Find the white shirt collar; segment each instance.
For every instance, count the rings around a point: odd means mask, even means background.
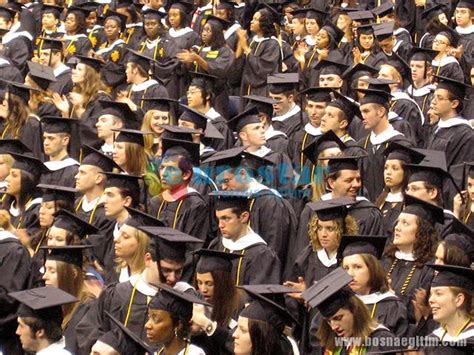
[[[144,273],[140,273],[142,274],[137,274],[130,277],[128,281],[130,282],[132,286],[136,288],[139,292],[145,295],[150,297],[154,297],[156,294],[158,290],[154,287],[148,284],[144,279]]]
[[[442,67],[448,64],[454,63],[458,63],[459,64],[455,57],[451,56],[447,56],[439,60],[437,60],[433,59],[431,65],[432,63],[432,66]]]
[[[313,136],[318,136],[323,134],[321,131],[320,127],[315,127],[309,123],[307,123],[304,127],[305,132]]]
[[[81,209],[85,212],[89,212],[93,210],[95,206],[101,202],[102,198],[102,196],[99,196],[91,201],[88,201],[85,195],[84,197],[81,204]]]
[[[119,282],[124,282],[130,280],[130,276],[131,277],[128,270],[128,267],[122,267],[119,274]]]
[[[158,83],[156,80],[152,79],[149,79],[139,84],[133,84],[130,91],[137,92],[143,91]]]
[[[114,242],[118,240],[120,233],[120,227],[118,223],[115,223],[113,232],[113,236]]]
[[[337,264],[337,252],[330,260],[329,258],[325,250],[326,249],[321,249],[317,251],[317,256],[320,261],[324,266],[328,268],[332,266]]]
[[[65,159],[57,161],[48,161],[43,164],[51,171],[57,171],[65,168],[70,166],[74,166],[75,165],[79,167],[80,163],[70,157]]]
[[[364,304],[368,305],[375,304],[379,302],[384,299],[391,297],[396,297],[396,295],[391,291],[387,291],[389,292],[381,293],[379,292],[373,293],[366,295],[357,295],[357,296]]]
[[[62,62],[57,68],[53,70],[53,73],[55,77],[57,77],[63,73],[71,70],[70,69],[70,68],[64,64]]]
[[[383,143],[394,137],[400,135],[404,135],[398,131],[394,129],[392,125],[389,125],[387,129],[377,135],[376,136],[374,132],[371,132],[370,136],[370,140],[371,144],[375,146]]]
[[[267,243],[257,234],[251,230],[250,231],[250,232],[236,241],[235,242],[231,240],[226,238],[222,238],[222,242],[223,246],[231,252],[235,251],[239,251],[247,248],[253,245],[260,243],[267,245]]]
[[[465,28],[458,26],[454,29],[460,34],[469,34],[474,33],[474,24],[471,25]]]
[[[272,125],[270,125],[266,131],[265,134],[265,139],[268,140],[274,137],[278,136],[282,136],[287,137],[287,136],[285,133],[274,129]]]
[[[471,127],[470,123],[466,119],[459,117],[455,117],[447,120],[439,120],[437,126],[438,124],[438,128],[448,128],[460,125],[466,125],[470,127]]]
[[[277,121],[282,122],[284,121],[290,117],[300,112],[301,110],[299,106],[297,105],[296,105],[286,113],[280,116],[276,116],[272,117],[272,121]]]
[[[210,120],[207,121],[212,121],[222,116],[212,107],[205,113],[205,116],[209,118]]]
[[[418,89],[414,88],[411,84],[407,89],[407,92],[414,97],[417,97],[424,96],[435,90],[436,87],[432,84],[428,84]]]
[[[170,36],[174,38],[182,36],[190,32],[194,32],[192,31],[194,30],[189,27],[185,27],[178,30],[173,29],[175,28],[170,28],[168,32]]]
[[[403,195],[401,192],[395,193],[393,193],[389,192],[385,200],[386,202],[393,203],[403,202]]]
[[[236,22],[231,26],[224,32],[224,37],[226,40],[234,33],[240,28],[241,28],[241,26],[240,24]]]
[[[263,145],[257,151],[253,152],[249,152],[249,153],[257,156],[262,158],[271,152],[271,149]]]
[[[63,355],[70,354],[70,352],[65,349],[64,350],[65,344],[65,340],[63,336],[59,341],[51,344],[47,347],[35,353],[38,355],[47,355],[52,354]]]
[[[105,153],[113,153],[113,144],[109,144],[105,143],[101,146],[101,150]]]
[[[412,253],[405,253],[399,250],[398,249],[395,253],[395,257],[400,260],[409,261],[415,261],[415,259]]]

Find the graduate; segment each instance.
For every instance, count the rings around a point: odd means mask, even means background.
[[[47,38],[43,38],[42,41],[42,45],[38,55],[40,64],[48,66],[52,68],[56,81],[51,82],[48,89],[61,95],[64,95],[72,91],[73,83],[71,79],[71,68],[67,66],[63,63],[63,42],[59,40]]]
[[[363,64],[372,67],[379,67],[382,63],[386,62],[386,57],[384,53],[380,48],[376,42],[375,33],[373,24],[362,24],[356,27],[356,37],[354,41],[352,53],[354,65]]]
[[[232,276],[236,285],[246,285],[266,283],[273,283],[277,284],[280,282],[282,265],[275,251],[256,233],[249,227],[250,209],[250,200],[247,194],[233,191],[229,192],[224,191],[211,194],[216,198],[215,209],[220,231],[222,236],[211,241],[208,249],[236,253],[244,256],[233,262]]]
[[[314,77],[316,78],[312,85],[316,86],[332,88],[338,91],[343,91],[344,82],[342,78],[342,74],[348,69],[348,65],[344,64],[343,60],[341,56],[338,52],[333,52],[326,58],[319,61],[314,67],[314,69],[316,72]]]
[[[64,20],[66,35],[63,37],[64,41],[64,55],[66,61],[73,57],[78,55],[85,56],[89,56],[92,51],[92,45],[87,35],[87,30],[86,19],[91,11],[83,7],[70,6],[67,10],[65,21]]]
[[[458,1],[455,11],[455,15],[456,25],[455,30],[460,36],[460,42],[463,47],[466,58],[473,58],[474,34],[474,29],[471,15],[474,8],[473,4],[468,1]]]
[[[394,34],[394,28],[395,24],[394,20],[389,22],[379,23],[374,25],[374,34],[377,42],[382,51],[385,55],[388,61],[397,55],[403,59],[403,60],[407,60],[411,45],[407,41],[399,40]]]
[[[134,50],[141,54],[154,60],[157,60],[164,57],[167,53],[165,53],[166,43],[165,34],[166,36],[166,31],[162,22],[166,16],[166,13],[152,8],[148,8],[142,11],[143,25],[143,30],[145,34],[138,43],[131,43]]]
[[[474,227],[473,203],[474,197],[474,163],[464,163],[462,172],[463,176],[461,180],[460,188],[463,190],[461,193],[456,195],[453,201],[453,212],[456,218],[467,224],[470,228]],[[464,197],[464,202],[463,200],[461,197]]]
[[[334,98],[331,102],[329,102],[325,109],[325,113],[321,119],[320,129],[323,134],[329,131],[333,131],[340,140],[345,143],[355,142],[348,132],[349,127],[351,124],[355,116],[360,117],[361,115],[358,104],[350,98],[343,95],[336,90],[332,90]]]
[[[432,61],[433,73],[438,76],[447,77],[462,82],[464,81],[464,75],[463,70],[458,59],[450,54],[452,49],[458,47],[460,38],[458,33],[454,30],[447,26],[442,26],[440,30],[436,35],[433,41],[432,49],[438,52]]]
[[[144,175],[146,171],[148,163],[147,156],[144,147],[145,144],[144,139],[144,135],[148,134],[147,132],[143,132],[137,129],[121,128],[123,129],[111,129],[115,132],[119,132],[115,139],[113,148],[112,157],[115,163],[127,174],[138,176],[140,177]]]

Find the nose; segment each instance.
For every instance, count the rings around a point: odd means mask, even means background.
[[[151,327],[150,320],[148,320],[145,324],[145,329],[147,329],[147,330],[151,329]]]
[[[177,276],[175,271],[172,271],[168,274],[167,279],[168,283],[173,285],[176,284],[177,280],[177,279],[176,275]]]

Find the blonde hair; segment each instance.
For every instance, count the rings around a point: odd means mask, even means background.
[[[356,235],[358,231],[358,226],[356,221],[353,217],[348,215],[344,218],[345,228],[343,228],[342,218],[339,218],[332,220],[335,224],[338,241],[339,243],[343,234],[350,235]],[[323,249],[319,241],[317,228],[319,219],[316,213],[311,218],[308,224],[308,230],[309,240],[310,244],[315,252]]]
[[[151,127],[151,120],[155,112],[156,112],[161,110],[151,109],[145,113],[142,124],[141,129],[144,132],[151,132],[153,131]],[[153,134],[148,134],[144,135],[145,149],[146,154],[149,156],[154,156],[154,154],[152,148],[154,144],[154,138],[159,138],[155,133]],[[171,114],[169,111],[168,114],[169,124],[173,125]]]
[[[381,68],[384,67],[388,69],[391,76],[392,76],[392,80],[397,81],[397,84],[400,86],[404,85],[403,84],[403,79],[401,75],[395,67],[389,64],[383,64],[382,63]]]
[[[117,264],[116,272],[120,272],[120,270],[129,266],[131,270],[137,270],[140,274],[145,268],[144,256],[149,249],[150,245],[150,239],[147,234],[135,228],[127,225],[134,230],[133,236],[137,241],[138,246],[136,251],[129,265],[126,261],[119,257],[116,258],[115,261]]]
[[[0,154],[0,159],[3,159],[4,164],[6,164],[7,165],[9,170],[11,169],[15,161],[13,157],[9,154]]]
[[[2,209],[1,211],[0,209],[0,228],[5,229],[3,230],[11,231],[13,228],[11,221],[10,215],[8,212],[8,211]]]

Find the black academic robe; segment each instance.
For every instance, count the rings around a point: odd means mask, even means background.
[[[41,159],[43,158],[42,143],[42,136],[37,132],[40,132],[40,124],[39,120],[37,116],[30,116],[27,120],[23,127],[22,127],[17,131],[13,132],[12,129],[9,129],[8,125],[3,124],[2,131],[0,137],[4,139],[18,139],[30,149],[35,157]]]
[[[291,110],[283,115],[277,116],[272,117],[272,125],[274,129],[285,133],[289,138],[298,131],[302,129],[304,124],[308,121],[307,115],[305,112],[301,112],[301,108],[296,104]]]
[[[416,140],[412,142],[417,146],[421,148],[423,140],[423,134],[424,132],[422,127],[427,123],[420,108],[416,102],[412,99],[404,92],[399,91],[392,94],[393,96],[391,104],[391,110],[397,114],[409,123],[415,139]]]
[[[421,133],[422,143],[421,147],[425,146],[428,137],[429,127],[428,129],[429,123],[429,119],[428,110],[429,110],[435,88],[435,86],[431,84],[430,84],[418,89],[413,88],[412,86],[408,87],[407,92],[413,99],[417,104],[423,114],[424,119],[424,123],[421,129]]]
[[[71,158],[68,157],[60,161],[48,161],[44,163],[50,171],[50,172],[42,174],[41,178],[40,183],[44,184],[55,185],[59,185],[69,187],[75,187],[75,175],[77,174],[80,163]]]
[[[125,67],[125,58],[128,52],[126,51],[127,47],[126,43],[121,38],[111,43],[105,42],[100,46],[96,52],[96,55],[101,57],[106,64],[101,69],[101,73],[103,81],[109,88],[116,89],[122,86],[126,82]]]
[[[297,281],[299,277],[303,277],[307,289],[310,287],[316,282],[326,276],[337,268],[337,263],[334,263],[328,267],[328,260],[321,261],[320,253],[326,253],[326,250],[314,251],[312,245],[307,245],[299,255],[296,260],[293,267],[291,280]],[[323,259],[327,259],[327,255],[326,257]]]
[[[19,69],[12,65],[11,61],[6,58],[2,57],[0,57],[0,77],[1,79],[16,82],[23,82],[23,76]]]
[[[267,96],[267,76],[279,72],[281,68],[282,57],[281,56],[280,46],[276,38],[257,38],[255,35],[249,43],[250,53],[246,56],[243,70],[241,86],[241,95],[252,95]]]
[[[232,148],[234,145],[234,139],[232,131],[229,127],[224,117],[222,117],[220,113],[213,108],[212,108],[205,114],[208,118],[208,124],[212,124],[216,130],[223,135],[224,139],[210,139],[204,138],[206,145],[210,146],[216,151],[220,151]]]
[[[383,227],[384,235],[388,237],[388,245],[392,240],[393,234],[393,230],[396,222],[403,208],[403,202],[386,202],[382,205],[381,210],[383,217]]]
[[[128,97],[144,112],[146,112],[153,106],[151,102],[146,101],[142,101],[143,99],[160,97],[158,98],[168,98],[168,92],[166,88],[157,81],[153,79],[149,79],[143,83],[130,85],[127,88]]]
[[[92,46],[90,41],[88,37],[84,34],[79,34],[77,35],[69,36],[65,36],[65,41],[63,45],[64,50],[65,54],[65,58],[64,62],[66,63],[69,59],[76,55],[89,56],[90,51],[92,50]]]
[[[77,308],[74,312],[70,320],[67,324],[63,331],[63,335],[65,340],[65,349],[73,354],[78,355],[86,355],[90,353],[87,349],[83,349],[79,348],[79,344],[78,335],[76,331],[77,324],[86,316],[86,314],[92,310],[94,305],[93,299],[86,299],[79,304]]]
[[[238,96],[240,93],[241,80],[243,71],[243,67],[245,62],[245,55],[241,55],[239,58],[235,58],[234,63],[230,70],[228,74],[228,84],[230,88],[229,94]],[[235,53],[237,49],[238,43],[237,30],[241,28],[240,23],[235,23],[227,29],[224,33],[224,37],[229,48]]]
[[[78,217],[91,224],[97,228],[102,232],[108,231],[111,226],[116,223],[105,216],[104,206],[103,203],[98,200],[96,205],[90,210],[85,210],[83,204],[83,196],[75,201],[75,212]]]
[[[26,65],[28,60],[30,60],[32,56],[32,39],[30,34],[23,31],[19,32],[13,33],[8,42],[6,34],[3,38],[3,52],[5,57],[13,63],[19,71],[26,75],[27,68]]]
[[[432,340],[435,342],[444,342],[441,347],[439,343],[438,345],[431,347],[427,347],[423,348],[424,354],[429,355],[470,355],[474,353],[474,325],[470,324],[456,337],[453,337],[446,333],[444,327],[440,327],[434,330],[431,334],[426,337],[428,341]],[[459,344],[463,343],[463,345]]]
[[[274,130],[272,126],[271,128],[267,129],[266,134],[265,132],[266,143],[265,145],[275,152],[281,153],[288,154],[288,138],[286,134],[280,131]]]
[[[127,24],[127,27],[123,37],[124,37],[125,42],[129,48],[135,48],[136,46],[141,40],[145,35],[145,33],[142,22],[138,22],[138,23],[131,24]]]
[[[194,12],[192,17],[191,26],[190,26],[196,33],[201,34],[203,28],[207,20],[207,17],[213,13],[213,7],[211,2],[208,2],[207,4],[201,7],[198,7]]]
[[[28,252],[22,245],[18,238],[5,231],[0,231],[0,238],[0,274],[0,347],[5,354],[22,354],[21,345],[18,337],[15,333],[18,325],[17,320],[17,311],[19,303],[7,295],[7,293],[21,291],[27,289],[30,270],[30,257]]]
[[[446,77],[463,82],[465,81],[464,77],[464,73],[462,68],[460,64],[455,57],[447,56],[440,60],[432,60],[432,69],[434,74],[441,76]]]
[[[446,157],[446,161],[448,168],[453,165],[460,164],[464,162],[472,161],[472,157],[474,156],[474,132],[467,121],[458,121],[459,123],[450,127],[442,128],[436,127],[434,133],[432,133],[428,139],[426,148],[445,152]]]
[[[157,37],[156,39],[152,40],[144,36],[134,47],[132,44],[133,49],[145,56],[146,56],[155,60],[158,60],[159,58],[163,58],[165,49],[164,50],[165,46],[164,46],[166,39],[161,37]]]
[[[244,256],[243,257],[232,261],[233,266],[232,273],[232,277],[235,281],[236,285],[255,285],[267,283],[279,284],[281,281],[281,263],[275,251],[263,242],[256,242],[242,249],[230,250],[224,247],[221,238],[216,238],[209,244],[209,249],[236,253]]]
[[[50,83],[48,89],[61,95],[65,95],[71,92],[73,88],[73,84],[71,78],[71,69],[65,65],[60,67],[59,67],[54,71],[56,79],[56,81]]]
[[[105,35],[103,26],[97,25],[95,25],[91,30],[87,30],[88,34],[88,38],[91,44],[91,46],[94,51],[97,50],[102,43],[106,42],[106,37]]]
[[[41,198],[33,198],[27,203],[23,212],[19,213],[12,207],[17,204],[12,200],[6,200],[4,208],[8,210],[10,214],[11,218],[11,223],[15,229],[25,229],[30,236],[34,235],[39,232],[40,228],[39,219],[39,210],[41,202]]]
[[[302,127],[290,137],[289,136],[287,153],[292,162],[295,173],[299,176],[301,176],[305,166],[312,164],[307,157],[303,154],[303,150],[316,139],[316,137],[322,134],[319,128],[315,127],[308,123],[303,127]]]
[[[97,130],[95,126],[98,118],[103,110],[103,108],[99,101],[100,100],[111,100],[110,96],[104,92],[99,92],[94,98],[90,100],[86,106],[85,110],[80,118],[79,127],[79,137],[81,144],[86,144],[92,146],[97,146],[103,143],[97,136]]]
[[[389,115],[389,122],[395,130],[396,130],[404,135],[410,142],[414,142],[416,141],[415,136],[415,131],[412,127],[410,123],[408,121],[401,117],[396,113],[390,110]],[[370,132],[366,131],[366,135]],[[417,146],[421,146],[423,145],[419,145]]]

